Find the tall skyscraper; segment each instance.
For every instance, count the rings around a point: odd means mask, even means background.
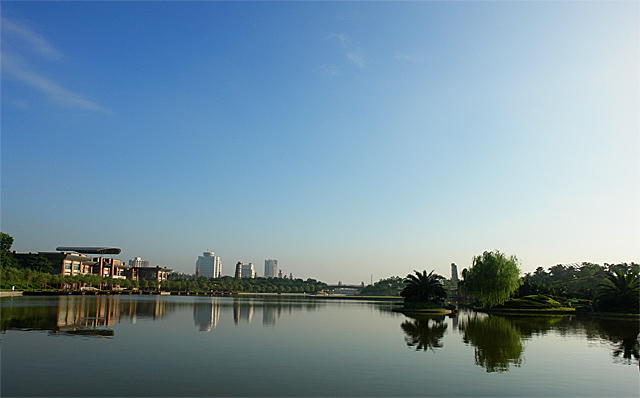
[[[269,260],[265,260],[265,267],[264,276],[267,278],[273,278],[277,277],[278,267],[278,261],[273,259],[267,259]]]
[[[451,263],[451,279],[455,281],[459,280],[458,279],[457,265],[455,263]]]
[[[210,278],[218,278],[222,276],[222,266],[221,262],[220,257],[216,257],[213,252],[204,252],[203,256],[199,256],[196,265],[196,275],[202,276]]]
[[[241,278],[242,276],[242,270],[243,264],[242,262],[238,262],[236,265],[234,277],[237,278]]]
[[[256,275],[254,267],[255,266],[251,263],[247,264],[242,264],[241,269],[241,277],[244,278],[254,278]]]

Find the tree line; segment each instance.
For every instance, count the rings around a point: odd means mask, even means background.
[[[170,275],[169,280],[162,282],[160,289],[168,291],[193,291],[208,292],[212,291],[217,292],[275,293],[315,293],[324,289],[326,283],[310,278],[306,280],[301,279],[275,278],[236,278],[229,276],[225,276],[218,278],[209,278],[202,276],[196,279],[185,277],[181,277]]]
[[[639,313],[640,303],[639,263],[606,264],[602,266],[586,262],[580,264],[556,265],[545,271],[543,267],[538,267],[534,273],[528,273],[520,277],[519,261],[516,256],[508,256],[496,250],[474,257],[471,268],[462,270],[462,278],[458,285],[460,291],[480,299],[483,305],[490,307],[501,305],[513,298],[521,298],[539,295],[550,297],[559,301],[572,302],[590,306],[595,310]]]
[[[640,304],[639,281],[639,263],[606,264],[602,266],[597,264],[585,262],[579,264],[555,265],[546,270],[542,267],[538,267],[535,272],[521,276],[520,261],[515,255],[509,256],[497,250],[485,252],[473,258],[471,267],[462,270],[461,278],[456,284],[439,274],[415,271],[404,278],[393,277],[382,280],[362,290],[361,295],[400,295],[405,298],[405,304],[412,302],[436,302],[441,301],[456,288],[459,294],[478,300],[482,306],[489,307],[500,306],[513,299],[542,295],[559,301],[588,306],[592,306],[595,310],[638,313]]]

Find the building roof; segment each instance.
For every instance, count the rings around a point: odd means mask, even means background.
[[[100,254],[98,255],[107,254],[121,254],[121,248],[111,247],[57,247],[56,250],[63,252],[74,252],[84,254]]]

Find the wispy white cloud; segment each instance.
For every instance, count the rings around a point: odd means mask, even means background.
[[[365,58],[364,50],[360,48],[357,48],[352,51],[348,52],[346,55],[349,60],[360,67],[364,67],[367,63],[366,59]]]
[[[1,18],[2,25],[2,29],[4,36],[11,36],[17,39],[25,45],[24,48],[28,48],[40,55],[55,58],[61,58],[62,54],[49,43],[45,38],[38,34],[28,27],[19,23],[10,20],[4,17]]]
[[[329,34],[329,38],[336,39],[341,45],[341,47],[346,48],[347,45],[349,41],[349,37],[346,34],[342,33],[334,33],[330,35]]]
[[[92,111],[110,112],[109,110],[94,102],[87,99],[82,95],[66,88],[54,81],[45,77],[27,59],[27,55],[22,53],[26,50],[48,59],[62,59],[64,55],[52,45],[43,37],[28,27],[3,17],[1,20],[3,37],[2,56],[2,70],[14,78],[39,91],[48,97],[50,101],[59,106],[69,107]]]
[[[336,40],[339,44],[346,58],[354,64],[360,67],[363,67],[367,65],[366,55],[366,51],[361,47],[357,46],[354,42],[349,36],[344,33],[334,33],[330,35],[329,34],[328,39]]]
[[[73,107],[86,110],[108,112],[109,111],[96,103],[86,99],[81,95],[64,88],[53,81],[42,76],[36,72],[28,69],[25,62],[14,55],[2,53],[3,69],[15,78],[47,95],[51,101],[60,106]]]

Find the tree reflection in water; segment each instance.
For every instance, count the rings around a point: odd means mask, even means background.
[[[434,348],[439,348],[443,347],[442,340],[448,325],[444,322],[445,318],[443,314],[442,316],[411,316],[412,321],[405,321],[400,325],[406,335],[405,340],[409,347],[415,347],[416,351],[429,349],[434,351]]]
[[[509,370],[510,365],[519,366],[522,364],[522,356],[524,349],[521,335],[517,329],[512,323],[503,317],[497,316],[486,316],[478,314],[474,314],[465,320],[460,321],[459,328],[463,333],[463,342],[475,346],[475,360],[476,364],[485,368],[487,372],[504,372]]]
[[[614,362],[629,365],[633,364],[633,359],[640,365],[639,361],[640,357],[638,337],[640,330],[640,325],[637,321],[619,320],[609,320],[605,322],[601,320],[597,324],[597,328],[600,338],[608,340],[612,348],[612,355]]]

